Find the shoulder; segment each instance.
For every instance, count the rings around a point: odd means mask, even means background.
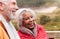
[[[3,39],[3,32],[4,34],[3,29],[0,25],[0,39]]]
[[[3,24],[1,20],[0,21],[0,26],[4,25]]]
[[[5,29],[4,28],[0,23],[0,31],[3,32],[4,32]]]
[[[45,30],[43,25],[39,25],[38,23],[37,27],[37,31],[40,32],[46,33],[45,32]]]
[[[0,26],[0,30],[2,33],[3,28],[4,27]]]
[[[2,25],[3,25],[2,21],[0,19],[0,31],[2,32],[4,29]]]
[[[4,25],[0,19],[0,26],[5,29]]]
[[[2,25],[0,23],[0,38],[9,39],[9,38],[6,31]]]
[[[39,24],[37,24],[37,28],[40,29],[44,29],[44,26]]]

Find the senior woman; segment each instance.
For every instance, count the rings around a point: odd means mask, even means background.
[[[48,39],[48,37],[42,25],[37,24],[35,21],[36,16],[34,11],[32,9],[28,8],[23,8],[16,11],[17,19],[16,17],[17,21],[17,25],[19,29],[18,28],[18,33],[21,39]]]

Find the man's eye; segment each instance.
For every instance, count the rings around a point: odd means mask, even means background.
[[[11,3],[15,5],[16,3],[15,2]]]
[[[33,16],[30,17],[33,18]]]

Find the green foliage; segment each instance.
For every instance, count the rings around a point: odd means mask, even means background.
[[[55,22],[60,22],[60,16],[54,16],[56,17],[52,20]]]
[[[43,15],[40,17],[40,23],[44,25],[45,24],[48,22],[50,22],[50,17]]]
[[[16,29],[17,30],[18,30],[17,25],[17,24],[16,20],[11,20],[13,24]]]
[[[51,22],[53,21],[49,22],[46,24],[44,26],[47,31],[56,31],[60,30],[60,22]]]

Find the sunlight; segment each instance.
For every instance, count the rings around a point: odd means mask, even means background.
[[[55,6],[51,6],[53,7],[44,8],[36,10],[35,9],[36,12],[45,13],[51,13],[57,9],[59,7]]]

